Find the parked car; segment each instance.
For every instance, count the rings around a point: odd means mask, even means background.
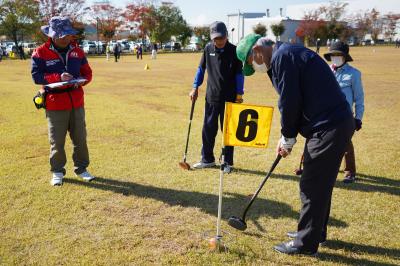
[[[122,48],[121,52],[123,53],[127,53],[130,52],[130,46],[128,41],[118,41],[121,45],[121,50]]]
[[[373,40],[368,39],[368,40],[361,41],[363,42],[361,43],[363,46],[374,45],[375,44]]]
[[[128,41],[129,47],[129,52],[134,52],[135,48],[138,44],[134,43],[136,42],[131,41],[129,43]]]
[[[7,55],[10,55],[11,52],[15,54],[17,53],[17,48],[15,44],[8,44],[10,45],[6,46],[6,50],[5,50]]]
[[[101,41],[94,41],[94,42],[96,46],[96,52],[97,54],[101,54],[105,53],[105,45],[106,47],[105,43],[104,43]]]
[[[23,49],[24,53],[26,53],[28,55],[32,55],[33,51],[36,49],[37,45],[38,44],[31,42],[33,43],[23,43]]]
[[[162,44],[162,49],[165,50],[177,51],[181,51],[181,44],[178,42],[168,42],[163,45]]]
[[[190,51],[197,51],[201,50],[201,48],[199,44],[195,43],[191,43],[187,45],[184,49]]]
[[[95,54],[96,52],[96,43],[92,41],[84,41],[82,45],[82,47],[83,51],[87,54]]]
[[[0,43],[0,47],[2,50],[3,54],[1,55],[6,55],[6,47],[7,47],[5,43]]]

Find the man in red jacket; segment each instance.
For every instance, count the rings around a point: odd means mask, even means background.
[[[66,157],[64,148],[66,135],[69,132],[73,145],[73,151],[74,171],[76,175],[87,181],[95,179],[87,170],[89,163],[89,154],[86,139],[86,132],[84,102],[84,93],[82,86],[90,82],[92,78],[92,72],[84,53],[78,46],[74,40],[77,31],[73,29],[69,19],[62,17],[54,17],[49,20],[49,25],[41,27],[42,32],[49,37],[48,41],[36,49],[32,56],[32,68],[31,72],[33,80],[37,84],[44,85],[41,91],[45,95],[46,117],[48,121],[48,128],[50,144],[50,163],[52,175],[51,184],[55,186],[62,185],[63,178],[66,173],[65,167],[66,161]],[[81,78],[87,80],[81,84],[69,85],[51,90],[46,87],[46,85],[57,82],[73,80],[72,79]]]

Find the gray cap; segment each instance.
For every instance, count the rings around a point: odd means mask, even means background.
[[[212,40],[219,37],[226,37],[227,35],[227,30],[226,26],[223,22],[219,21],[215,21],[217,22],[212,23],[210,27],[210,36]]]

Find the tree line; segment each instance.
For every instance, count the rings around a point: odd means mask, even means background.
[[[363,40],[363,39],[366,34],[370,34],[372,39],[376,42],[381,34],[392,42],[396,34],[396,27],[397,22],[400,18],[400,14],[390,13],[386,14],[382,14],[377,10],[375,9],[363,11],[353,14],[347,15],[346,10],[348,3],[337,1],[330,1],[329,4],[313,10],[306,12],[296,31],[296,36],[303,39],[305,43],[313,43],[319,38],[323,40],[334,39],[338,39],[346,41],[351,37],[355,38],[359,41]]]
[[[179,8],[170,4],[161,4],[157,1],[147,0],[136,0],[127,5],[123,8],[116,7],[112,3],[106,2],[98,3],[88,7],[85,0],[0,0],[0,35],[5,35],[16,43],[22,40],[28,40],[42,41],[46,38],[40,32],[40,26],[47,24],[50,18],[57,15],[66,16],[70,18],[75,28],[79,30],[81,34],[80,38],[84,38],[84,28],[85,24],[91,24],[97,29],[97,33],[100,39],[106,41],[112,40],[116,36],[118,28],[124,24],[136,29],[135,33],[130,36],[131,39],[146,39],[148,36],[152,42],[164,43],[170,41],[171,36],[175,36],[177,40],[184,44],[188,42],[193,33],[200,36],[200,42],[206,43],[209,39],[208,27],[190,27],[183,17]]]

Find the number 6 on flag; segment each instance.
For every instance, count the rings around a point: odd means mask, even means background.
[[[270,133],[273,111],[273,107],[232,103],[228,102],[225,105],[225,111],[223,137],[224,146],[242,146],[262,148],[267,148]]]

